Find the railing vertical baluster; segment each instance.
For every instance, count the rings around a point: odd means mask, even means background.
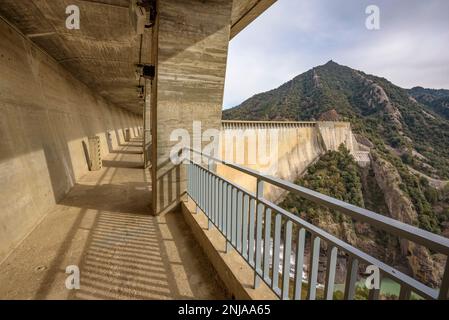
[[[273,272],[272,281],[272,287],[276,292],[278,288],[279,290],[279,273],[280,251],[280,246],[281,230],[282,218],[280,214],[276,214],[275,219],[274,231],[273,254],[273,263],[272,268]]]
[[[223,181],[222,190],[223,195],[222,206],[223,210],[222,215],[222,230],[223,234],[225,237],[226,239],[227,231],[227,193],[228,185],[227,183]]]
[[[345,287],[344,300],[353,300],[355,295],[357,277],[358,269],[358,259],[357,259],[351,255],[350,256],[347,262],[347,271]]]
[[[197,202],[196,187],[196,167],[193,162],[192,164],[191,162],[192,172],[192,184],[191,182],[192,192],[195,203]]]
[[[206,198],[207,198],[206,194],[207,190],[206,185],[206,177],[207,179],[206,173],[204,169],[204,168],[201,169],[202,175],[202,199],[201,203],[202,202],[201,206],[202,210],[207,217],[206,202]]]
[[[202,198],[202,186],[203,188],[202,181],[202,172],[201,167],[197,166],[197,178],[198,182],[197,186],[198,194],[197,200],[198,206],[198,214],[201,209],[202,211],[202,202],[201,204]]]
[[[201,181],[201,171],[199,166],[196,166],[196,180],[197,198],[196,196],[197,204],[197,208],[198,210],[197,212],[198,214],[201,206],[201,186],[202,188]]]
[[[207,173],[207,195],[208,193],[207,202],[207,208],[209,220],[209,230],[212,226],[212,221],[213,217],[212,204],[213,193],[212,184],[212,175],[208,170]]]
[[[328,243],[327,261],[325,287],[324,298],[327,300],[333,300],[333,296],[335,283],[336,263],[337,263],[338,248],[336,247],[332,247]]]
[[[196,213],[198,213],[198,171],[196,165],[192,165],[194,166],[194,199],[196,206]]]
[[[198,194],[197,199],[198,208],[201,209],[202,192],[202,173],[201,169],[198,165],[197,167],[197,190]]]
[[[227,219],[226,224],[227,222],[227,231],[226,235],[227,241],[226,252],[230,252],[232,250],[231,239],[231,233],[232,229],[231,224],[232,201],[232,186],[228,184],[227,193],[227,211],[226,215]]]
[[[213,217],[212,202],[213,196],[212,179],[212,175],[208,170],[207,173],[207,202],[208,222],[208,228],[209,230],[212,228],[213,224]]]
[[[289,300],[290,280],[290,265],[291,253],[292,223],[289,219],[285,226],[284,244],[283,265],[283,274],[282,297],[283,300]]]
[[[245,194],[244,197],[242,220],[243,220],[242,229],[242,249],[243,257],[248,260],[248,220],[249,200],[249,196]]]
[[[215,175],[214,174],[210,174],[212,175],[212,221],[215,226],[216,224],[216,215],[217,209],[216,211],[217,203],[217,180]]]
[[[210,185],[211,195],[209,203],[210,203],[211,221],[211,226],[213,226],[216,221],[215,218],[216,211],[215,209],[216,205],[215,196],[216,191],[215,188],[215,182],[214,167],[214,163],[211,159],[208,162],[208,169],[210,176]]]
[[[296,252],[295,271],[295,275],[294,300],[301,300],[302,296],[302,289],[304,261],[305,241],[305,229],[301,228],[298,232],[297,245]]]
[[[201,168],[201,194],[200,198],[201,200],[200,202],[201,206],[200,206],[203,212],[205,211],[204,201],[205,195],[205,176],[203,168]]]
[[[399,300],[410,300],[411,295],[411,291],[410,287],[406,286],[407,285],[402,284],[400,289]]]
[[[206,191],[205,204],[207,216],[208,225],[209,231],[212,227],[212,224],[210,210],[210,175],[209,171],[205,170],[206,176]]]
[[[209,229],[213,228],[212,227],[213,217],[212,205],[211,204],[213,192],[211,180],[212,178],[211,172],[207,171],[207,207],[209,222]]]
[[[237,190],[234,186],[232,189],[232,206],[231,219],[232,223],[231,234],[231,239],[232,239],[231,243],[235,246],[236,246],[237,222]]]
[[[255,266],[254,287],[257,288],[261,280],[258,273],[260,267],[261,259],[261,250],[262,226],[262,222],[264,209],[264,205],[260,201],[264,195],[264,181],[258,178],[257,181],[257,190],[256,194],[257,200],[257,219],[256,242],[256,261]]]
[[[249,222],[249,237],[248,248],[249,262],[252,267],[254,267],[255,263],[254,259],[255,247],[255,203],[256,203],[255,199],[251,198],[250,201]]]
[[[236,234],[237,240],[237,249],[241,254],[242,250],[242,246],[241,244],[242,236],[242,220],[243,200],[243,193],[240,191],[238,191],[237,200],[237,212],[236,216],[237,220],[237,230]]]
[[[223,231],[223,223],[222,225],[223,219],[223,195],[224,197],[223,188],[223,181],[219,178],[217,178],[218,184],[218,205],[217,209],[218,215],[218,227],[220,231]]]
[[[309,274],[308,300],[315,300],[316,298],[316,292],[318,272],[319,263],[320,247],[320,238],[314,235],[313,234],[311,244],[312,248],[312,252],[310,257]]]
[[[442,281],[440,288],[439,295],[438,299],[443,300],[449,300],[449,256],[447,256],[446,259],[446,264],[444,273]]]
[[[257,207],[256,232],[256,246],[255,261],[255,265],[254,288],[258,288],[261,279],[260,278],[259,274],[262,274],[261,265],[262,255],[261,250],[262,252],[262,223],[264,211],[264,206],[262,203],[258,203]]]
[[[376,289],[374,288],[369,290],[368,300],[379,300],[380,294],[380,289]]]
[[[220,180],[218,176],[215,179],[215,221],[217,228],[219,228],[219,224],[220,210],[219,201],[220,197],[219,188]]]
[[[191,195],[191,187],[190,189],[191,183],[191,179],[190,168],[190,164],[188,164],[187,167],[187,193],[190,197]]]
[[[214,219],[213,220],[214,224],[218,227],[218,177],[214,175],[213,176],[213,193],[214,191],[213,198],[213,208],[214,216],[213,214]]]
[[[265,281],[269,284],[271,284],[270,273],[270,262],[271,258],[270,254],[271,244],[271,209],[267,208],[265,211],[264,233],[264,250],[263,248],[264,255],[263,264],[263,276]]]
[[[190,190],[191,196],[193,199],[194,195],[194,167],[193,163],[189,163],[190,173]]]
[[[190,161],[189,163],[189,186],[190,194],[193,199],[194,196],[194,167],[192,163]]]
[[[204,211],[209,221],[209,216],[208,203],[209,197],[208,192],[209,194],[208,181],[208,173],[205,169],[204,172]]]

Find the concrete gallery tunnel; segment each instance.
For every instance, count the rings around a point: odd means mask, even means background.
[[[21,1],[5,0],[0,2],[0,174],[0,299],[207,299],[228,297],[178,209],[186,179],[167,162],[171,144],[168,133],[175,128],[191,128],[192,119],[203,121],[203,127],[218,128],[221,120],[221,111],[228,42],[275,1],[241,0],[187,1],[181,0],[141,1],[119,0],[75,0]],[[65,283],[67,276],[66,267],[78,266],[82,276],[80,290],[67,290]]]

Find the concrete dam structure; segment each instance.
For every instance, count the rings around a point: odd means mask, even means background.
[[[230,41],[273,5],[277,0],[72,0],[1,0],[0,8],[0,299],[103,299],[175,299],[184,301],[191,299],[293,299],[317,297],[318,277],[324,247],[328,248],[326,299],[333,299],[337,257],[347,257],[348,271],[342,297],[351,300],[355,297],[359,263],[377,265],[381,273],[401,284],[401,298],[408,299],[412,291],[428,299],[449,299],[449,263],[438,292],[314,225],[309,224],[274,203],[285,191],[291,192],[399,237],[426,247],[447,257],[449,253],[448,240],[291,183],[325,152],[344,144],[360,163],[369,161],[368,151],[358,145],[347,122],[222,122],[223,96]],[[183,131],[201,157],[211,141],[204,136],[213,132],[214,142],[221,140],[221,158],[235,163],[216,167],[203,161],[175,162],[171,157],[179,142],[171,134]],[[305,269],[309,270],[307,288],[301,287]],[[379,289],[370,291],[370,299],[379,299]],[[295,265],[285,258],[296,253]],[[195,123],[201,123],[201,131],[196,132]],[[176,308],[164,310],[169,316]]]
[[[221,159],[238,164],[265,174],[293,182],[305,172],[310,165],[326,152],[331,150],[336,151],[342,143],[357,160],[358,150],[358,144],[352,132],[350,123],[344,122],[258,122],[236,121],[223,121],[220,137],[220,155]],[[231,181],[240,185],[253,192],[256,190],[256,179],[223,165],[218,165],[217,172]],[[282,191],[272,186],[266,186],[264,196],[268,199],[275,201],[282,195]]]

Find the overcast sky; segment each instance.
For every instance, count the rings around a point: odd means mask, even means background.
[[[273,6],[231,41],[228,60],[224,104],[225,108],[236,106],[254,94],[276,88],[297,75],[332,59],[338,63],[372,74],[384,77],[396,84],[405,88],[420,86],[435,88],[449,88],[449,0],[279,0]],[[377,5],[380,9],[380,30],[369,30],[364,26],[368,16],[365,12],[368,5]]]

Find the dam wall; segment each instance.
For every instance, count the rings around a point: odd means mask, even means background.
[[[234,121],[223,121],[220,137],[220,158],[271,176],[293,182],[301,176],[307,169],[314,162],[324,153],[331,150],[337,150],[343,143],[354,156],[357,151],[357,142],[353,136],[350,124],[345,122],[256,122]],[[256,191],[256,179],[223,165],[217,165],[218,174],[252,192]],[[264,195],[268,200],[277,201],[282,197],[283,191],[274,186],[266,185]]]

